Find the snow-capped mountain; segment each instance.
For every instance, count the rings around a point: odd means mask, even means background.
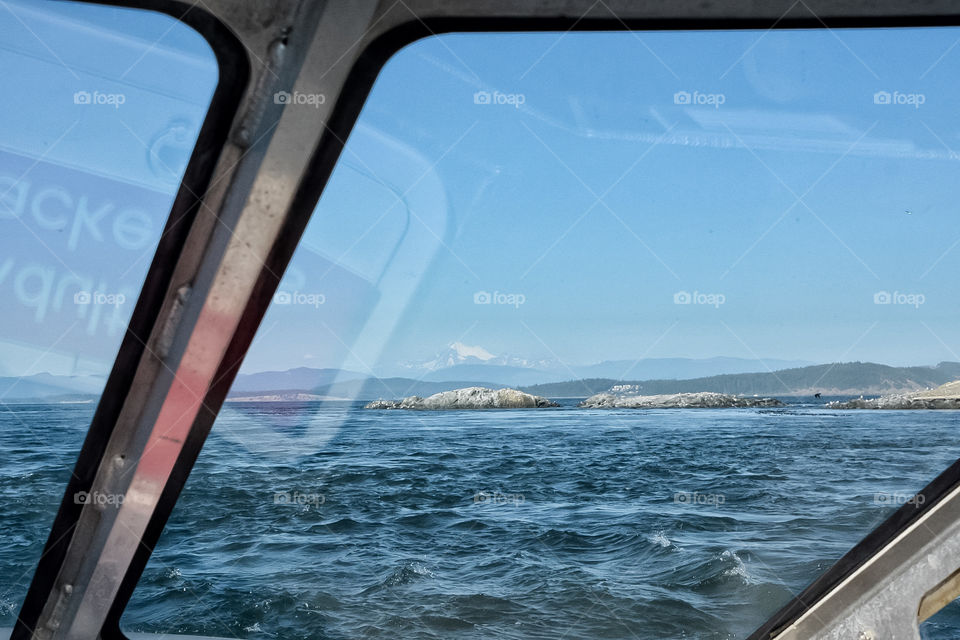
[[[450,344],[443,350],[430,359],[402,363],[385,374],[432,381],[453,380],[464,380],[514,385],[531,384],[543,381],[558,381],[566,378],[556,372],[563,368],[559,363],[548,360],[534,360],[508,355],[495,355],[482,346],[465,344],[458,341]]]
[[[496,357],[481,346],[470,346],[458,341],[450,344],[446,350],[440,353],[433,359],[409,365],[412,369],[418,369],[426,371],[431,371],[467,363],[472,364],[492,364]]]
[[[472,346],[458,341],[452,343],[444,350],[431,359],[417,362],[405,363],[400,366],[411,372],[430,372],[461,365],[507,366],[528,369],[551,369],[556,367],[557,363],[546,360],[532,360],[506,355],[494,355],[482,346]]]

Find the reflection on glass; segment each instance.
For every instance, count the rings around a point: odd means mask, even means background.
[[[353,133],[125,618],[130,629],[249,637],[721,638],[746,636],[957,456],[953,412],[862,411],[859,398],[922,390],[960,379],[953,273],[958,265],[956,146],[954,28],[913,30],[583,34],[452,35],[410,45],[386,66]]]
[[[11,626],[41,551],[92,414],[123,335],[218,78],[216,61],[204,39],[181,23],[160,14],[75,3],[14,1],[4,2],[0,8],[0,66],[3,70],[0,98],[0,384],[0,525],[5,543],[0,550],[0,627]]]

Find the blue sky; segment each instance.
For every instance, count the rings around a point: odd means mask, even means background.
[[[5,89],[0,94],[0,282],[4,311],[0,316],[0,376],[42,372],[86,374],[108,371],[141,286],[218,77],[215,59],[207,43],[189,27],[160,14],[65,2],[5,2],[0,5],[0,66]],[[84,304],[75,303],[74,296],[83,292],[104,294]]]
[[[413,183],[408,177],[391,178],[397,164],[384,160],[362,131],[355,135],[306,235],[318,250],[348,265],[373,249],[340,250],[367,232],[384,240],[386,225],[410,215],[410,234],[436,240],[431,266],[418,280],[390,338],[356,359],[335,348],[324,351],[324,333],[341,331],[328,322],[307,343],[306,362],[348,360],[358,367],[425,358],[457,339],[493,352],[578,363],[620,358],[729,355],[826,361],[863,359],[903,365],[957,359],[955,275],[957,264],[958,131],[952,112],[958,106],[956,29],[925,30],[687,33],[452,35],[421,41],[400,52],[384,69],[361,117],[362,124],[404,144],[441,186],[442,213],[429,207],[381,216],[390,197],[348,198],[343,194],[362,169],[370,171],[402,193]],[[250,369],[281,365],[283,338],[266,335],[247,361]],[[266,320],[280,325],[302,315],[304,335],[315,317],[332,317],[335,299],[317,313],[291,307],[274,309]],[[478,291],[522,294],[523,305],[473,304]],[[674,305],[674,293],[721,294],[722,304]],[[502,94],[499,104],[475,104],[477,91]],[[358,232],[336,222],[349,215],[370,223]],[[332,282],[329,275],[319,281],[300,280],[297,284],[320,292]],[[700,105],[675,103],[680,91],[699,96]],[[889,292],[893,304],[875,304],[874,295]],[[293,262],[309,260],[304,249]]]
[[[960,105],[958,31],[954,29],[447,35],[420,41],[399,52],[382,71],[280,290],[291,297],[272,306],[243,368],[248,371],[305,366],[341,366],[364,371],[429,358],[456,340],[493,353],[580,364],[612,359],[731,356],[835,361],[859,359],[906,365],[960,359],[955,278],[960,252],[956,209],[960,138],[953,111]],[[3,252],[0,289],[13,303],[0,330],[2,374],[106,371],[120,338],[107,322],[90,324],[89,307],[49,304],[41,318],[29,294],[42,286],[41,270],[102,281],[104,291],[136,295],[176,185],[170,177],[182,168],[217,77],[210,49],[186,27],[157,14],[58,4],[12,3],[0,15],[5,34],[6,81],[23,89],[2,95]],[[29,213],[41,184],[65,187],[75,212],[81,199],[113,203],[111,217],[137,204],[146,217],[124,241],[106,221],[99,236],[86,227],[43,228]],[[127,98],[119,108],[75,104],[76,91],[118,92]],[[19,209],[15,197],[24,182],[32,185]],[[121,321],[133,310],[131,299],[116,314]],[[68,277],[61,298],[80,286]]]

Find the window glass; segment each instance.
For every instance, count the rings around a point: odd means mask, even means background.
[[[960,628],[960,605],[957,601],[953,601],[929,618],[920,624],[920,636],[925,640],[933,638],[948,638],[954,636],[958,628]]]
[[[958,99],[955,29],[846,30],[448,35],[419,42],[398,53],[382,71],[124,619],[129,630],[243,637],[743,638],[957,457],[954,412],[867,410],[870,398],[933,388],[960,378],[953,274],[958,266],[956,125],[952,110]],[[465,391],[455,397],[488,410],[456,410],[431,394],[473,387],[509,388],[544,398]],[[949,624],[932,637],[956,637]],[[919,395],[903,402],[937,404]]]
[[[162,14],[77,3],[7,0],[0,4],[0,66],[4,88],[0,93],[0,391],[0,527],[0,627],[12,626],[37,562],[156,247],[218,79],[216,60],[206,41],[182,23]]]

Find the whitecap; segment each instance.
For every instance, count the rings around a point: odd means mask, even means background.
[[[660,530],[653,535],[648,537],[648,540],[652,543],[658,545],[663,548],[669,548],[672,544],[665,534],[664,530]]]
[[[746,584],[753,584],[756,582],[750,574],[746,565],[742,558],[738,556],[736,552],[725,550],[720,555],[721,559],[725,560],[729,560],[733,562],[733,566],[723,572],[723,576],[738,577]]]

